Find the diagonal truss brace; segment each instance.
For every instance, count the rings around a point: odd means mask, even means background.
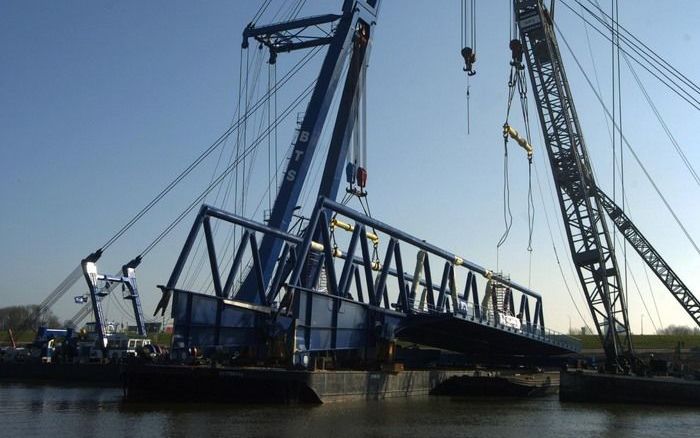
[[[601,190],[597,189],[598,194],[601,204],[614,224],[625,238],[678,301],[687,313],[692,317],[696,324],[700,325],[700,302],[656,250],[618,205]]]

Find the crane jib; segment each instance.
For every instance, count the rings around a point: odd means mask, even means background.
[[[520,34],[544,139],[554,179],[556,190],[574,264],[596,327],[604,348],[610,369],[622,371],[635,367],[637,361],[633,350],[625,297],[622,288],[611,236],[603,216],[604,212],[595,190],[595,183],[581,129],[552,24],[547,11],[540,0],[514,0],[514,17],[519,26]]]

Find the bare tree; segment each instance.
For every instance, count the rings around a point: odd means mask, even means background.
[[[40,313],[39,305],[26,305],[22,306],[13,306],[0,308],[0,326],[3,330],[10,329],[16,331],[33,330],[40,326],[59,327],[60,323],[59,319],[50,311],[45,311]]]

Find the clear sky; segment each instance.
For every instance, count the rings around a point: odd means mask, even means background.
[[[0,220],[0,306],[40,302],[86,255],[96,249],[228,127],[235,114],[238,97],[241,31],[256,13],[258,1],[181,1],[0,1]],[[490,268],[496,268],[496,243],[502,231],[502,126],[505,112],[508,70],[508,1],[478,1],[477,75],[471,79],[471,135],[466,132],[465,74],[461,70],[459,1],[383,1],[376,29],[368,73],[369,200],[375,217]],[[625,68],[623,72],[623,130],[692,236],[700,241],[700,189],[685,170]],[[546,208],[566,279],[583,314],[590,319],[570,264],[540,136],[534,139],[536,166],[544,196],[535,189],[536,216],[531,286],[545,296],[545,319],[551,327],[562,331],[582,325],[557,267],[545,219]],[[620,2],[620,22],[693,80],[700,78],[699,3],[690,0],[669,2],[641,1]],[[700,292],[700,257],[687,241],[628,154],[624,158],[629,214],[691,288]],[[100,266],[105,272],[114,270],[137,254],[209,183],[216,161],[216,153],[103,256]],[[567,71],[599,184],[611,192],[612,147],[609,132],[600,107],[562,44]],[[528,284],[526,187],[527,161],[517,150],[511,157],[511,198],[514,223],[510,238],[500,252],[499,268],[521,283]],[[630,278],[630,313],[634,332],[651,330],[650,317],[659,325],[650,290],[655,298],[663,325],[693,323],[650,272],[648,284],[639,259],[629,249],[628,261],[641,290],[641,299]],[[696,168],[700,165],[700,149],[696,147],[698,113],[638,68],[641,76],[677,139]],[[146,314],[151,314],[160,295],[155,286],[166,282],[191,221],[189,217],[146,257],[137,274]],[[583,24],[559,4],[556,20],[592,78],[596,68],[603,93],[610,102],[610,46],[592,32],[590,55]],[[318,57],[280,93],[280,109],[317,75]],[[341,1],[308,1],[301,15],[339,11]],[[54,308],[65,319],[77,310],[71,296],[84,292],[81,284]],[[259,157],[253,184],[266,184],[266,149]],[[290,121],[279,128],[279,150],[286,150],[294,129]],[[263,210],[253,213],[262,192],[253,187],[245,214],[260,219]],[[279,55],[278,76],[289,70],[300,54]],[[282,2],[274,1],[258,23],[270,22]],[[113,319],[123,318],[115,304],[110,304]],[[258,51],[253,44],[248,55],[252,65]],[[523,130],[518,111],[512,125]],[[267,81],[267,65],[263,63],[261,81]],[[647,315],[641,301],[646,302],[652,316]],[[537,120],[531,97],[532,121]]]

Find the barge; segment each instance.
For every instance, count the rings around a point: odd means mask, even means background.
[[[279,368],[255,367],[217,367],[149,364],[145,365],[130,365],[124,376],[125,394],[127,402],[152,401],[177,401],[192,402],[205,400],[209,402],[322,403],[433,395],[450,396],[505,396],[528,397],[556,392],[558,387],[558,372],[508,374],[492,371],[456,370],[380,370],[372,371],[350,370],[291,370]]]
[[[561,370],[559,397],[561,401],[572,402],[626,403],[649,404],[678,405],[689,405],[700,406],[700,381],[670,376],[658,376],[648,377],[606,374],[593,371],[579,370]]]

